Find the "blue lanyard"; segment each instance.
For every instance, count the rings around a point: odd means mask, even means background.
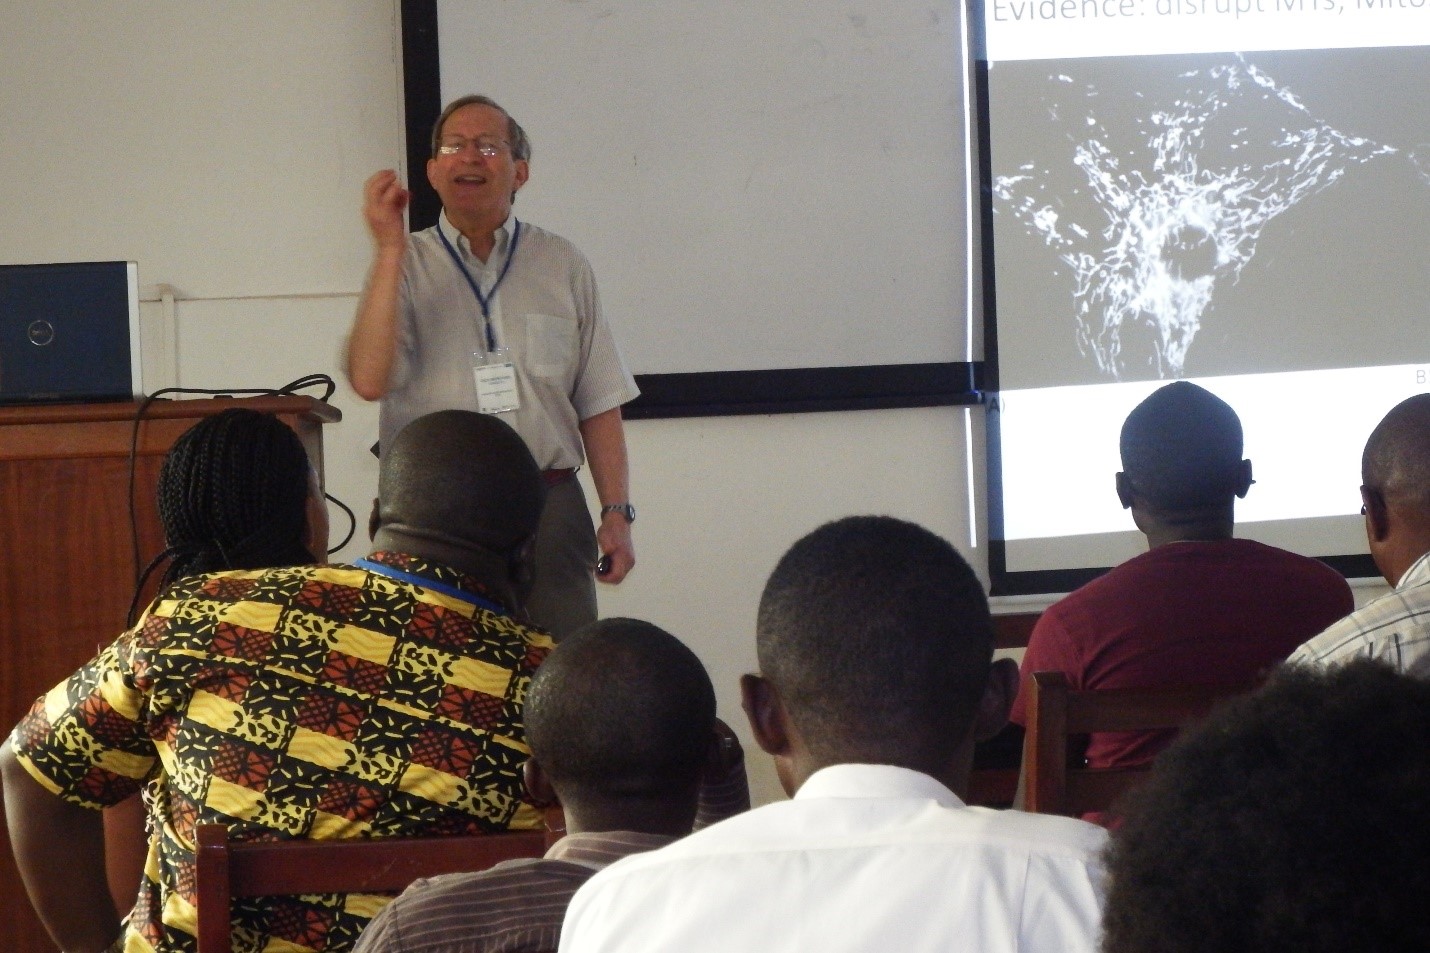
[[[519,221],[515,221],[512,238],[505,262],[491,290],[490,296],[484,296],[459,254],[439,225],[437,231],[447,251],[459,269],[477,299],[483,316],[488,352],[496,351],[496,341],[490,318],[490,303],[495,297],[500,286],[505,278],[515,256],[521,234],[521,226]]]
[[[380,575],[435,591],[479,607],[504,615],[508,614],[508,610],[495,602],[473,593],[469,593],[447,584],[390,567],[361,557],[354,561],[354,565]]]

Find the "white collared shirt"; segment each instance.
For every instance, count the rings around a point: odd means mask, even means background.
[[[1430,678],[1430,552],[1426,552],[1408,568],[1392,591],[1351,613],[1299,647],[1288,659],[1288,663],[1327,666],[1342,664],[1357,658],[1380,659],[1394,666],[1399,672]]]
[[[988,953],[1095,951],[1105,884],[1099,856],[1107,837],[1101,828],[1068,818],[966,807],[951,791],[927,775],[898,767],[850,764],[825,768],[809,778],[793,800],[765,806],[722,822],[657,851],[622,860],[596,875],[573,898],[563,930],[560,953],[699,951],[793,953],[973,950]]]

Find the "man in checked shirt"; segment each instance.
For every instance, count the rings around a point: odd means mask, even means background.
[[[1289,658],[1290,663],[1329,667],[1344,664],[1356,658],[1377,658],[1408,674],[1430,679],[1430,392],[1409,397],[1390,410],[1368,439],[1362,458],[1362,509],[1370,553],[1392,590],[1335,623],[1297,649]]]

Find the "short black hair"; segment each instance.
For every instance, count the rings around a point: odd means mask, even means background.
[[[1202,387],[1180,380],[1157,390],[1136,406],[1125,420],[1120,437],[1120,449],[1123,471],[1137,493],[1155,509],[1174,512],[1230,502],[1239,490],[1244,433],[1238,416],[1232,406]]]
[[[1406,398],[1391,409],[1376,427],[1368,439],[1362,457],[1362,478],[1365,485],[1419,507],[1430,509],[1430,392]]]
[[[609,618],[584,626],[561,641],[539,668],[529,685],[524,710],[527,738],[533,754],[562,798],[663,798],[694,796],[713,736],[717,706],[711,681],[696,655],[672,635],[651,623],[627,618]]]
[[[1108,854],[1110,889],[1104,917],[1104,953],[1190,953],[1430,950],[1430,920],[1422,906],[1430,895],[1430,799],[1430,683],[1400,675],[1381,662],[1362,660],[1326,671],[1291,667],[1276,674],[1262,691],[1221,708],[1159,757],[1148,783],[1129,798],[1123,826],[1115,832]]]
[[[398,524],[439,539],[478,546],[500,554],[511,554],[535,533],[545,498],[545,485],[539,469],[525,443],[509,425],[494,416],[455,408],[424,415],[406,425],[382,454],[379,469],[378,525]]]
[[[757,619],[757,650],[761,671],[774,685],[811,754],[827,764],[859,761],[900,765],[932,773],[943,770],[970,728],[988,679],[993,649],[992,625],[984,588],[968,564],[948,542],[916,524],[885,516],[855,516],[828,523],[799,540],[779,561],[764,588]]]

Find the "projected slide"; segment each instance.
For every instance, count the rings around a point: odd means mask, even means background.
[[[1430,388],[1430,284],[1425,263],[1430,242],[1430,46],[1430,8],[1374,0],[996,0],[985,7],[987,198],[991,203],[998,383],[993,539],[1005,541],[1006,572],[1115,565],[1142,545],[1110,493],[1120,420],[1157,383],[1188,377],[1221,394],[1242,414],[1259,483],[1238,513],[1239,524],[1262,522],[1269,541],[1324,557],[1365,551],[1355,509],[1359,446],[1372,425],[1396,400]],[[1058,459],[1058,487],[1029,463]]]

